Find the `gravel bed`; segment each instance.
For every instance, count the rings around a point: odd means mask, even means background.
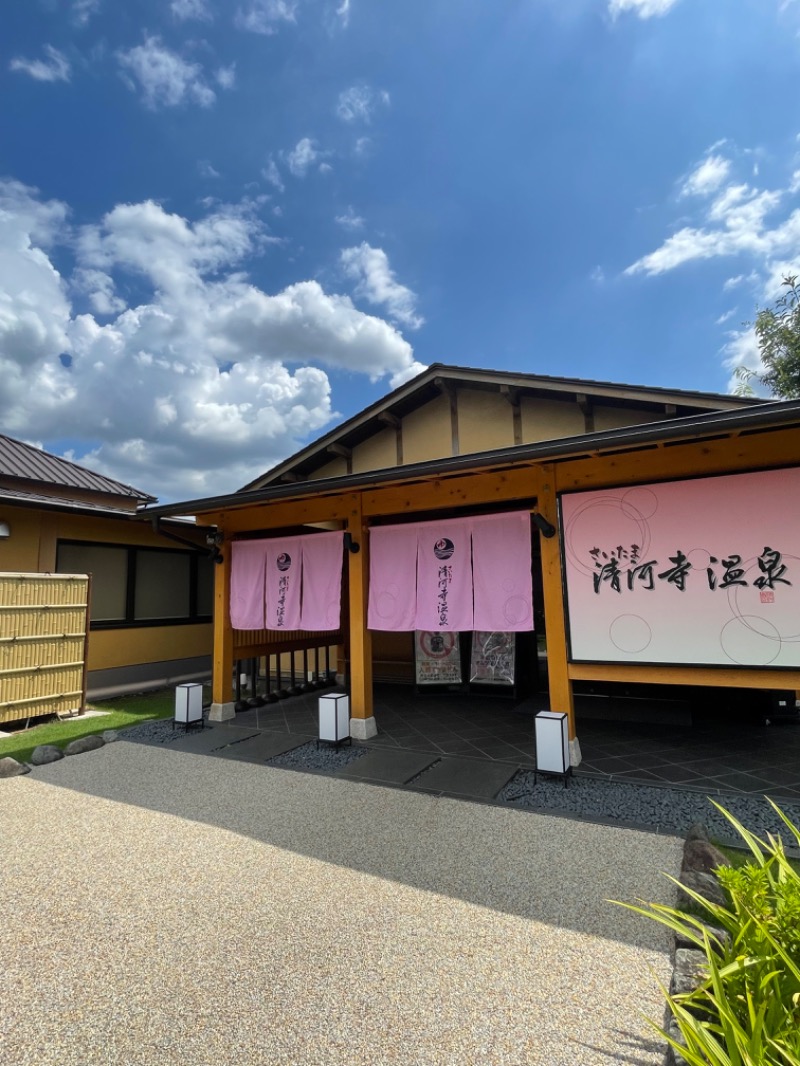
[[[199,727],[193,726],[188,732],[183,725],[173,725],[173,718],[150,720],[134,726],[129,727],[119,731],[121,737],[128,741],[147,744],[167,744],[183,738],[187,732],[194,733]],[[204,720],[208,720],[208,711],[204,711]]]
[[[498,794],[498,800],[516,807],[569,813],[591,818],[652,827],[662,832],[683,834],[697,821],[705,823],[712,837],[721,841],[741,845],[741,839],[734,828],[712,805],[704,793],[675,788],[606,781],[578,775],[572,778],[566,790],[560,780],[540,777],[536,784],[534,771],[520,770]],[[791,843],[788,832],[764,798],[755,796],[727,794],[713,798],[758,836],[780,833],[786,844]],[[778,804],[796,824],[800,825],[800,804],[788,801]]]
[[[369,749],[349,745],[337,748],[324,744],[318,748],[315,740],[283,754],[267,760],[267,765],[290,769],[309,770],[334,773],[367,754]]]

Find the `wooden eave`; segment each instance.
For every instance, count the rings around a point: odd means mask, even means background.
[[[271,485],[259,489],[142,509],[137,517],[214,514],[287,500],[323,499],[384,485],[407,485],[462,476],[471,473],[498,473],[524,466],[602,458],[609,461],[625,453],[665,452],[673,446],[706,443],[789,429],[800,429],[800,401],[787,401],[748,409],[706,414],[540,442],[308,482]]]
[[[752,398],[687,391],[680,391],[578,379],[552,377],[473,369],[434,364],[424,372],[244,486],[241,491],[248,491],[283,481],[302,481],[328,463],[337,448],[350,450],[387,428],[387,422],[398,421],[433,400],[444,392],[461,387],[510,395],[517,401],[526,398],[593,406],[651,410],[670,418],[717,410],[740,410],[763,402]]]

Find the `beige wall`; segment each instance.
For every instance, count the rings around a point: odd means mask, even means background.
[[[88,670],[98,670],[116,668],[142,663],[154,663],[205,655],[211,652],[213,628],[211,623],[127,628],[119,630],[95,630],[90,633],[88,663]]]
[[[452,456],[452,434],[449,398],[442,395],[403,418],[402,423],[404,464],[421,462],[432,459]]]
[[[668,416],[664,414],[650,410],[596,406],[594,410],[594,424],[596,432],[620,427],[649,423],[662,420]]]
[[[352,462],[352,473],[395,467],[397,460],[397,435],[394,428],[386,428],[353,449]]]
[[[148,523],[21,508],[0,508],[0,520],[7,522],[12,530],[9,538],[0,540],[0,572],[55,572],[57,543],[60,539],[148,546],[170,549],[180,546],[154,533]],[[136,627],[91,631],[87,661],[89,670],[95,670],[207,655],[212,649],[212,624],[205,624]]]
[[[312,480],[332,477],[343,476],[347,474],[347,463],[345,459],[341,457],[336,457],[323,466],[314,471],[310,476]]]
[[[459,448],[461,454],[465,454],[493,449],[514,446],[513,407],[504,396],[499,393],[473,389],[459,389],[457,394],[458,404]]]
[[[585,419],[577,404],[573,401],[562,402],[522,397],[521,404],[522,442],[528,443],[577,435],[585,432]]]

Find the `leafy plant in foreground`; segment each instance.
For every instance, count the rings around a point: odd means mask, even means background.
[[[661,923],[695,946],[705,957],[706,978],[696,990],[672,995],[663,990],[683,1043],[655,1023],[650,1022],[690,1066],[800,1066],[800,874],[787,859],[781,838],[770,835],[766,842],[745,828],[736,818],[717,803],[713,803],[741,835],[752,856],[741,868],[721,867],[714,871],[727,896],[727,905],[714,904],[689,888],[682,888],[698,910],[696,915],[663,905],[639,901],[640,905],[620,904]],[[794,841],[800,846],[800,829],[770,800]]]

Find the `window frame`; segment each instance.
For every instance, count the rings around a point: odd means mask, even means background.
[[[59,569],[59,554],[62,546],[71,546],[85,548],[111,548],[125,551],[127,555],[125,598],[125,619],[95,620],[90,617],[90,630],[104,630],[161,627],[168,626],[205,624],[213,622],[213,614],[198,614],[199,592],[198,587],[200,571],[199,562],[205,552],[143,545],[69,538],[58,538],[56,544],[56,572],[67,573]],[[137,556],[140,552],[154,552],[189,557],[189,616],[170,616],[153,619],[135,619]]]

